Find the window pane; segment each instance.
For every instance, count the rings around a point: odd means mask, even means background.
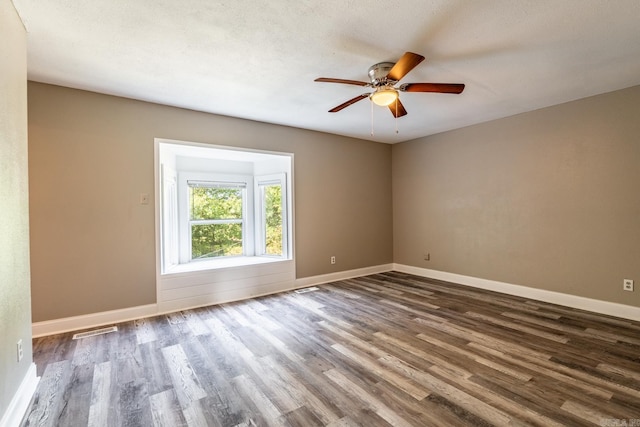
[[[265,228],[264,232],[265,238],[265,255],[283,255],[282,246],[282,227],[283,223],[282,210],[282,190],[281,185],[268,185],[263,187]]]
[[[228,256],[243,255],[242,236],[242,223],[230,223],[226,224],[191,225],[192,259]]]
[[[191,220],[239,219],[242,219],[242,203],[243,189],[235,188],[219,188],[197,187],[189,187],[190,195],[190,216]]]

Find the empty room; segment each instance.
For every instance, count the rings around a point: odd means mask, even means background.
[[[640,2],[635,0],[353,1],[256,2],[0,0],[0,427],[53,426],[640,426]]]

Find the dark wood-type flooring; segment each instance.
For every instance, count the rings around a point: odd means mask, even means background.
[[[640,426],[640,323],[393,272],[321,285],[317,291],[300,294],[291,292],[239,302],[185,311],[119,324],[117,332],[75,341],[70,333],[34,339],[34,357],[41,380],[22,426],[406,426],[505,425],[574,426],[579,425]]]

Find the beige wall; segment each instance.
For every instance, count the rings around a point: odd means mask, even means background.
[[[297,278],[384,264],[392,262],[391,146],[343,137],[197,112],[43,84],[29,82],[29,166],[31,214],[33,321],[41,321],[148,304],[156,302],[155,273],[154,206],[139,204],[139,193],[154,193],[154,137],[245,147],[294,153],[295,235]],[[329,262],[330,255],[337,256],[337,264],[332,266]]]
[[[393,146],[394,262],[403,264],[522,285],[640,307],[640,86],[627,89],[453,131]],[[635,293],[622,291],[623,278],[636,279]],[[423,261],[425,251],[431,253],[431,261]]]
[[[27,100],[26,61],[26,34],[21,22],[10,1],[0,0],[0,31],[2,39],[0,46],[0,267],[0,420],[7,412],[8,407],[32,362],[29,257],[28,177],[27,168]],[[16,343],[22,338],[24,356],[21,362],[17,362]]]
[[[208,114],[31,82],[29,86],[29,105],[33,320],[39,321],[155,303],[155,254],[153,205],[139,205],[139,192],[153,193],[153,137],[158,137],[295,153],[296,265],[299,278],[393,262],[638,306],[640,293],[622,292],[622,278],[640,279],[640,192],[635,188],[640,181],[637,108],[640,103],[639,86],[392,146],[297,129]],[[336,254],[339,263],[332,267],[327,259]],[[424,252],[431,253],[431,261],[422,260]]]

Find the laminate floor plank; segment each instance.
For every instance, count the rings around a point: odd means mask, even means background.
[[[93,427],[116,425],[116,421],[110,409],[113,404],[115,395],[114,395],[112,386],[112,379],[114,375],[112,372],[112,362],[108,361],[95,365],[93,375],[88,421],[87,425]]]
[[[289,292],[254,299],[182,311],[118,324],[117,332],[74,340],[69,333],[33,339],[33,355],[41,379],[21,426],[185,426],[189,427],[324,426],[568,426],[636,423],[640,418],[640,323],[397,272],[387,272],[315,286],[319,289],[302,294]]]
[[[37,359],[42,361],[37,367],[37,375],[42,376],[46,366],[53,363],[65,360],[70,360],[73,356],[77,342],[78,341],[72,339],[72,333],[67,333],[63,334],[59,334],[43,337],[33,341],[33,354],[34,360]]]
[[[337,413],[340,413],[339,409],[334,406],[330,401],[322,401],[324,395],[317,392],[313,384],[308,382],[304,383],[298,380],[293,374],[290,369],[276,362],[270,357],[261,358],[261,361],[267,368],[277,373],[289,386],[294,397],[299,404],[301,409],[314,414],[314,418],[323,422],[323,426],[339,420]],[[294,417],[299,420],[299,414]],[[294,412],[298,412],[297,408]]]
[[[88,422],[91,399],[94,368],[94,364],[72,365],[72,371],[63,396],[65,404],[57,421],[59,426],[72,426],[78,423],[85,426]]]
[[[178,313],[179,314],[181,321],[177,321],[177,316],[172,318],[171,321],[166,315],[164,321],[154,323],[154,333],[157,339],[149,342],[160,348],[171,346],[178,344],[185,339],[192,337],[194,335],[185,318],[183,312]]]
[[[131,358],[138,350],[137,338],[134,332],[134,327],[133,322],[127,322],[118,325],[118,332],[110,334],[104,335],[105,338],[115,342],[115,350],[111,357],[114,357],[118,360]]]
[[[120,385],[119,410],[120,414],[119,419],[122,426],[149,426],[153,424],[150,402],[146,384],[143,379],[139,379]],[[82,425],[79,421],[76,425]]]
[[[173,387],[178,397],[178,399],[182,407],[188,407],[191,403],[207,396],[207,394],[201,386],[198,378],[195,374],[191,366],[188,358],[181,345],[177,344],[172,346],[162,348],[162,353],[167,364],[170,375],[172,379]]]
[[[488,421],[478,416],[441,395],[433,393],[423,401],[424,413],[428,414],[437,421],[423,425],[446,426],[458,426],[481,427],[490,427],[494,425]]]
[[[210,334],[210,330],[203,321],[197,310],[190,310],[182,312],[182,313],[186,320],[186,323],[191,330],[194,336],[205,335]]]
[[[428,411],[425,402],[434,394],[430,393],[421,400],[411,399],[407,399],[405,393],[398,393],[396,387],[386,382],[382,381],[374,385],[376,386],[371,389],[371,393],[379,400],[384,403],[395,412],[403,414],[403,418],[412,425],[417,426],[423,426],[442,425],[444,420],[434,415],[433,411]]]
[[[211,405],[208,398],[205,398],[194,402],[186,408],[182,408],[182,412],[187,426],[192,427],[218,427],[223,426],[236,425],[236,423],[231,423],[228,421],[221,421],[219,417],[219,412],[217,412],[218,407]]]
[[[550,418],[561,425],[576,425],[576,420],[568,414],[558,413],[557,408],[561,406],[566,400],[566,389],[553,388],[549,386],[549,382],[545,381],[546,386],[543,391],[535,379],[528,382],[519,387],[513,387],[513,383],[496,378],[487,378],[479,375],[475,375],[469,379],[486,390],[492,390],[495,394],[507,396],[515,402],[519,402],[530,410],[545,417]],[[546,426],[546,423],[537,422],[532,424],[537,425]]]
[[[432,371],[417,369],[400,359],[393,356],[387,356],[379,360],[385,365],[410,378],[417,380],[435,393],[445,397],[457,405],[474,414],[496,425],[508,425],[511,420],[508,414],[497,408],[493,408],[482,400],[475,397],[438,376],[431,373]],[[444,375],[450,379],[452,376]]]
[[[242,362],[244,374],[233,379],[235,381],[245,385],[254,383],[259,387],[263,394],[269,401],[271,405],[277,408],[280,414],[295,410],[301,406],[301,403],[297,401],[290,392],[286,382],[277,372],[267,368],[263,361],[251,352],[238,337],[222,325],[219,325],[214,333],[216,334],[226,343],[226,347],[232,351]],[[250,396],[256,396],[253,392]]]
[[[233,425],[241,423],[248,418],[244,410],[242,400],[231,384],[231,380],[236,376],[237,372],[225,373],[217,361],[217,355],[208,351],[207,347],[202,343],[207,341],[200,336],[182,343],[183,348],[189,356],[189,361],[200,384],[207,394],[206,398],[195,401],[182,410],[190,426],[194,421],[188,421],[192,418],[198,420],[202,417],[209,419],[213,425]],[[201,424],[200,420],[195,424]]]
[[[287,413],[283,416],[288,424],[293,427],[311,427],[315,426],[320,427],[326,425],[320,421],[313,413],[303,406],[293,411]]]
[[[251,402],[258,412],[254,414],[263,418],[265,425],[285,425],[286,423],[282,416],[282,414],[278,409],[256,384],[249,378],[243,375],[233,378],[237,388],[244,397],[246,402]]]
[[[135,330],[138,345],[141,344],[153,341],[157,339],[156,333],[154,329],[153,324],[149,319],[137,319],[139,320],[134,320]]]
[[[161,351],[158,351],[157,343],[152,342],[143,344],[139,346],[139,354],[141,366],[145,380],[146,380],[149,394],[153,395],[159,393],[163,392],[173,387],[172,377],[169,371],[170,368]],[[138,376],[134,374],[133,379],[130,375],[127,380],[132,380]]]
[[[350,378],[337,369],[332,369],[323,373],[347,393],[346,394],[359,401],[368,409],[390,424],[395,427],[410,427],[411,425],[397,413],[391,409],[383,402],[378,399],[364,387],[356,382],[356,378]]]
[[[506,375],[508,379],[516,385],[519,385],[532,379],[534,373],[517,366],[494,357],[491,355],[484,355],[466,349],[469,348],[462,345],[458,347],[438,339],[431,334],[421,333],[416,336],[421,340],[431,344],[430,350],[444,357],[454,349],[454,354],[461,356],[456,359],[459,366],[466,366],[468,370],[472,372],[472,375],[483,375],[492,377]],[[442,368],[446,367],[446,363],[439,362],[434,364]]]
[[[360,365],[399,390],[419,401],[430,395],[430,391],[420,385],[411,379],[398,374],[380,364],[376,359],[372,359],[362,352],[355,349],[351,349],[340,344],[334,344],[332,347],[355,363]]]
[[[137,347],[134,352],[129,355],[129,357],[121,357],[115,360],[116,367],[115,370],[117,374],[116,383],[119,386],[126,384],[141,378],[145,378],[145,371],[151,367],[144,364],[144,360],[142,355],[143,349]],[[158,378],[154,378],[154,381],[158,381]]]
[[[168,389],[168,390],[154,394],[149,396],[149,401],[152,417],[154,427],[182,427],[187,425],[186,420],[185,420],[179,403],[176,395],[173,389]]]
[[[64,410],[64,393],[70,383],[70,378],[72,370],[72,366],[70,360],[62,360],[46,365],[33,400],[31,410],[25,415],[24,426],[53,427],[58,426],[58,420]]]

